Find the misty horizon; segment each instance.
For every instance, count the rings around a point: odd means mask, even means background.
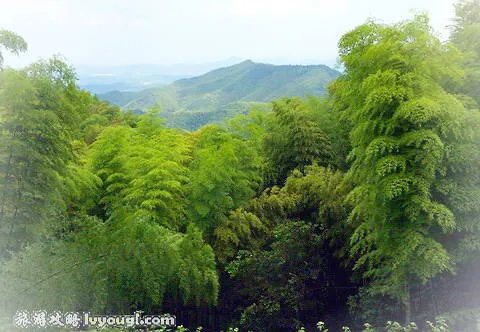
[[[3,3],[0,15],[1,28],[17,32],[29,43],[29,51],[19,57],[6,54],[6,64],[17,69],[41,58],[48,58],[55,54],[62,54],[74,67],[89,66],[121,66],[143,64],[177,65],[224,61],[232,57],[276,64],[325,64],[333,67],[337,58],[337,42],[342,35],[370,18],[379,18],[381,22],[388,23],[400,21],[413,17],[415,13],[424,12],[430,16],[432,26],[442,39],[446,39],[453,14],[453,0],[386,2],[375,0],[360,2],[344,0],[334,2],[305,0],[295,2],[285,1],[218,1],[212,0],[197,2],[186,0],[174,2],[141,0],[132,5],[127,1],[109,1],[95,2],[90,0],[81,2],[47,0],[41,2],[30,0]]]

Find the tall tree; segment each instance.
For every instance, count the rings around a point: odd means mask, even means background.
[[[426,281],[438,274],[453,269],[452,261],[440,240],[442,233],[451,233],[456,227],[454,214],[432,192],[437,179],[444,174],[444,158],[448,152],[448,142],[454,138],[462,138],[462,128],[456,119],[465,114],[465,109],[458,100],[443,89],[443,83],[453,79],[459,80],[461,72],[457,64],[458,54],[455,50],[441,43],[432,33],[427,16],[417,16],[413,20],[393,25],[383,25],[372,22],[362,25],[343,36],[339,44],[341,61],[345,67],[345,73],[331,88],[336,106],[351,118],[353,124],[350,137],[353,150],[351,154],[352,166],[347,176],[356,186],[348,196],[354,207],[349,219],[356,229],[351,239],[352,253],[356,258],[355,269],[363,272],[364,277],[372,281],[371,291],[395,296],[404,304],[405,318],[408,322],[411,318],[410,286],[413,282]]]
[[[0,136],[1,174],[0,191],[0,215],[3,250],[17,249],[24,243],[33,240],[32,236],[41,234],[41,225],[54,214],[62,209],[65,203],[63,195],[65,191],[64,180],[69,172],[68,166],[74,156],[69,123],[73,123],[73,119],[77,114],[67,110],[74,108],[67,95],[67,89],[72,82],[59,83],[60,76],[53,76],[49,68],[50,62],[41,62],[21,71],[9,70],[2,72],[0,87]],[[69,76],[71,72],[67,69],[63,74]]]
[[[17,249],[24,244],[32,241],[43,233],[45,222],[55,223],[57,215],[64,214],[73,196],[78,196],[80,182],[90,177],[81,167],[77,167],[85,151],[86,133],[91,127],[91,119],[102,120],[105,126],[114,122],[118,115],[118,108],[107,108],[109,115],[103,112],[99,101],[85,92],[78,89],[75,84],[76,75],[72,68],[60,58],[56,57],[37,62],[19,71],[9,69],[0,73],[0,224],[3,250]]]

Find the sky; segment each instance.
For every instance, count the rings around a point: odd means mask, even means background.
[[[384,23],[389,23],[408,19],[418,12],[427,12],[430,16],[432,25],[442,39],[447,39],[447,28],[453,15],[453,0],[169,0],[0,0],[0,28],[11,30],[21,35],[29,43],[29,51],[19,58],[5,54],[7,66],[19,67],[39,59],[61,53],[74,66],[91,65],[168,64],[216,62],[232,57],[275,63],[322,63],[332,65],[337,57],[337,42],[342,35],[370,18],[375,18]]]

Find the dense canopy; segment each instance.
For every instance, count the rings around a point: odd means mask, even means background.
[[[218,331],[237,326],[246,331],[324,330],[324,323],[336,331],[347,324],[361,331],[414,331],[410,321],[429,331],[473,331],[480,316],[480,211],[480,2],[463,0],[458,3],[449,41],[442,42],[431,28],[426,14],[392,25],[370,20],[345,34],[339,42],[339,59],[344,72],[330,83],[328,96],[285,97],[219,123],[211,123],[192,131],[167,126],[155,107],[141,115],[120,109],[78,88],[74,69],[58,56],[17,70],[6,67],[0,73],[0,310],[2,323],[11,328],[10,318],[17,308],[126,314],[139,310],[149,313],[169,313],[177,316],[177,322],[192,330],[201,325],[208,331]],[[0,30],[0,48],[17,54],[26,50],[25,40],[11,32]]]

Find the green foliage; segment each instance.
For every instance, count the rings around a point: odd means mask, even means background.
[[[166,119],[166,125],[176,128],[182,128],[188,130],[196,130],[205,125],[210,124],[221,124],[226,121],[237,116],[247,114],[253,110],[267,112],[271,110],[271,106],[270,103],[263,103],[247,101],[236,101],[238,102],[233,102],[215,109],[199,110],[183,110],[171,112],[165,112],[161,115]]]
[[[446,176],[439,181],[436,187],[436,193],[455,214],[459,231],[461,232],[460,240],[455,243],[454,255],[459,262],[469,262],[478,264],[478,254],[480,247],[480,231],[479,227],[480,205],[480,138],[478,129],[480,125],[479,103],[480,85],[480,68],[478,64],[480,57],[480,48],[478,42],[480,35],[480,1],[460,1],[456,6],[456,15],[451,38],[452,42],[465,53],[462,64],[465,72],[465,79],[458,85],[454,89],[467,96],[461,99],[464,105],[466,112],[457,115],[462,129],[462,136],[458,139],[452,139],[449,145],[445,159],[445,170]]]
[[[456,226],[455,215],[442,201],[432,195],[434,185],[445,167],[444,160],[448,146],[465,134],[457,118],[466,114],[463,105],[454,97],[441,88],[446,76],[456,78],[461,71],[456,65],[457,53],[452,49],[442,44],[432,34],[426,17],[418,16],[413,20],[390,26],[370,22],[357,28],[344,36],[340,42],[340,54],[346,72],[332,87],[334,101],[339,101],[338,111],[342,112],[352,119],[351,141],[353,149],[351,153],[352,166],[348,174],[355,186],[348,198],[355,206],[348,221],[356,228],[351,240],[351,254],[358,257],[354,269],[362,270],[365,277],[375,282],[371,290],[401,297],[409,316],[409,284],[416,279],[424,282],[438,274],[452,269],[452,262],[447,252],[438,239],[440,232],[451,232]]]
[[[239,248],[258,248],[262,242],[261,240],[268,231],[267,227],[255,214],[245,211],[242,207],[230,212],[227,218],[222,218],[214,231],[213,238],[214,236],[213,244],[216,254],[217,259],[221,262],[224,263],[230,258],[234,257]]]
[[[75,158],[73,143],[74,135],[73,126],[82,111],[75,106],[74,90],[65,79],[74,76],[69,67],[52,58],[51,62],[39,62],[22,71],[5,70],[1,73],[0,84],[0,123],[1,127],[0,151],[1,159],[0,209],[2,244],[2,255],[8,250],[17,250],[25,242],[29,242],[42,233],[41,226],[47,219],[51,218],[65,207],[64,195],[68,192],[65,181],[71,176],[69,165]],[[58,67],[57,71],[52,70],[52,64]]]
[[[106,224],[92,217],[78,222],[80,228],[67,240],[32,246],[2,266],[2,279],[6,283],[1,287],[6,301],[3,308],[10,312],[18,308],[72,311],[70,310],[96,310],[100,312],[130,313],[136,309],[140,309],[150,313],[153,308],[161,308],[164,300],[168,298],[187,303],[215,303],[218,290],[218,280],[215,270],[215,262],[212,249],[202,241],[201,234],[195,226],[189,226],[185,234],[175,232],[148,221],[127,216]]]
[[[300,98],[288,98],[273,102],[273,106],[274,120],[271,128],[266,136],[264,141],[265,147],[265,152],[269,161],[271,177],[274,184],[281,184],[286,178],[292,170],[296,168],[301,169],[315,161],[324,166],[331,164],[333,161],[331,142],[328,136],[322,129],[320,124],[315,121],[305,103]]]
[[[240,254],[239,258],[230,269],[245,293],[249,295],[258,294],[255,301],[248,306],[242,314],[241,323],[246,329],[263,330],[275,330],[283,328],[293,329],[297,323],[293,318],[298,316],[304,306],[308,306],[310,296],[305,289],[305,284],[321,277],[325,262],[320,254],[324,239],[318,229],[313,225],[301,222],[287,222],[276,229],[273,235],[274,240],[269,250]]]
[[[117,218],[111,222],[106,231],[108,235],[108,241],[101,250],[110,254],[105,261],[101,271],[108,279],[107,285],[108,289],[107,307],[123,312],[129,312],[133,309],[140,309],[150,311],[155,307],[160,308],[167,297],[175,301],[198,304],[205,303],[216,303],[218,288],[218,279],[215,269],[215,262],[212,249],[204,243],[201,234],[195,226],[189,226],[185,234],[173,231],[152,222],[127,215],[124,219]]]
[[[304,102],[306,108],[311,115],[312,120],[320,126],[321,130],[325,132],[329,139],[332,151],[332,157],[331,164],[336,168],[344,170],[348,169],[347,156],[351,149],[349,134],[350,127],[347,121],[338,116],[338,113],[334,112],[335,107],[330,97],[320,97],[308,96]]]
[[[241,139],[216,126],[210,125],[195,133],[195,141],[193,151],[193,159],[190,165],[190,181],[188,187],[188,209],[190,219],[209,235],[220,222],[228,217],[229,212],[240,207],[253,197],[261,181],[261,158],[254,149]]]
[[[53,221],[69,209],[81,209],[79,202],[84,194],[95,190],[95,179],[81,167],[75,167],[80,163],[84,163],[85,144],[96,135],[86,136],[94,121],[99,121],[95,124],[97,133],[117,119],[118,115],[118,108],[110,106],[106,107],[93,97],[75,87],[75,74],[72,68],[58,57],[52,59],[39,61],[20,71],[10,70],[3,71],[0,76],[0,178],[0,211],[1,255],[5,255],[7,250],[17,250],[22,246],[38,239],[48,227],[57,228]]]
[[[460,86],[455,89],[475,100],[478,105],[480,102],[480,67],[479,63],[480,57],[480,2],[477,0],[461,0],[455,6],[455,11],[456,15],[454,19],[454,24],[451,28],[451,40],[459,49],[463,51],[463,66],[465,70],[465,79],[459,84]]]
[[[263,146],[265,137],[270,129],[272,118],[272,114],[261,109],[254,108],[247,114],[243,114],[232,118],[225,122],[223,127],[230,133],[246,141],[248,145],[252,146],[259,154],[263,155]]]
[[[170,299],[177,303],[193,303],[197,305],[215,303],[218,291],[218,279],[215,269],[215,259],[211,247],[203,243],[202,233],[188,221],[186,200],[188,192],[187,183],[189,182],[192,145],[190,136],[164,127],[160,118],[153,112],[139,117],[133,127],[121,125],[105,129],[92,145],[90,166],[92,170],[101,181],[99,204],[96,209],[98,215],[107,220],[105,234],[111,234],[102,248],[102,252],[111,252],[102,273],[108,277],[110,287],[107,307],[125,311],[134,306],[140,308],[159,308],[166,299]],[[186,233],[179,232],[186,229]]]
[[[92,146],[92,170],[103,182],[103,192],[101,201],[105,206],[107,216],[113,216],[118,209],[123,209],[140,218],[146,218],[171,229],[178,229],[185,221],[185,208],[182,202],[186,195],[184,185],[188,179],[188,173],[187,164],[189,160],[190,144],[186,136],[173,130],[162,127],[159,119],[153,114],[142,116],[136,128],[123,126],[111,127],[104,131]]]
[[[258,241],[236,245],[236,258],[227,265],[226,269],[241,290],[240,302],[245,301],[240,322],[246,329],[261,330],[293,329],[306,319],[305,314],[314,302],[320,313],[327,306],[331,289],[346,282],[338,275],[345,273],[334,262],[334,257],[343,258],[342,247],[348,231],[338,221],[346,217],[348,208],[344,204],[344,198],[349,189],[343,186],[343,174],[317,165],[307,167],[304,174],[297,170],[288,178],[283,188],[274,187],[265,191],[261,196],[252,200],[246,207],[254,214],[242,212],[255,220],[259,219],[262,224],[266,226],[263,237],[255,233],[253,239]],[[256,239],[267,238],[263,242]],[[240,230],[235,234],[243,234]],[[229,248],[228,244],[223,248]]]
[[[13,32],[4,29],[0,29],[0,46],[6,50],[18,56],[20,52],[25,52],[27,49],[27,44],[23,38]],[[0,50],[0,71],[3,67],[4,57]]]
[[[216,302],[219,285],[212,248],[203,242],[202,233],[186,220],[183,202],[191,152],[191,144],[188,136],[163,127],[156,114],[148,114],[139,118],[121,118],[116,107],[105,104],[74,86],[75,75],[71,68],[57,57],[31,65],[22,71],[7,70],[1,73],[1,145],[2,163],[1,201],[2,254],[25,247],[23,251],[10,253],[10,259],[2,263],[2,280],[6,280],[2,291],[6,301],[1,306],[10,312],[13,304],[26,307],[69,311],[73,309],[128,312],[135,307],[150,310],[161,307],[166,299],[178,303],[208,304]],[[45,243],[35,242],[42,235]],[[124,121],[134,127],[124,126]],[[87,214],[96,214],[99,219]]]
[[[327,329],[321,318],[338,330],[351,331],[340,320],[364,331],[414,331],[420,328],[409,321],[438,317],[435,323],[427,322],[424,328],[431,332],[468,329],[478,315],[478,288],[469,281],[478,277],[480,242],[480,114],[478,110],[478,30],[480,4],[476,0],[459,2],[450,43],[441,43],[432,31],[425,15],[389,26],[370,21],[343,36],[339,44],[343,74],[330,85],[330,97],[288,97],[272,101],[282,95],[303,96],[306,90],[321,95],[325,83],[338,74],[320,66],[269,66],[249,61],[164,87],[136,93],[115,94],[126,107],[142,107],[142,111],[124,112],[75,87],[76,72],[59,57],[35,63],[22,70],[0,70],[0,301],[1,322],[17,308],[122,313],[144,310],[148,313],[169,312],[194,320],[176,328],[185,332],[196,323],[223,329],[237,323],[249,330],[261,331]],[[0,30],[0,46],[17,53],[27,47],[16,35]],[[171,124],[193,129],[207,122],[222,122],[191,132],[169,128]],[[144,112],[144,105],[162,104],[164,120],[158,116],[159,107]],[[402,311],[407,325],[396,323]],[[450,294],[464,289],[469,294]]]

